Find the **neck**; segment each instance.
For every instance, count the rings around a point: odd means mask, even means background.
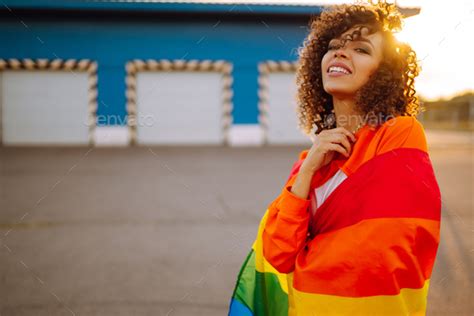
[[[355,100],[352,98],[347,98],[333,97],[333,103],[335,115],[336,117],[337,127],[343,127],[351,132],[355,132],[363,123],[364,125],[363,119],[363,115],[361,115],[355,111]]]

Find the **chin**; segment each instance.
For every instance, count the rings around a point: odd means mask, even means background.
[[[336,85],[330,85],[324,86],[324,90],[329,94],[333,96],[342,95],[355,95],[356,91],[353,87],[349,87],[342,85],[338,85],[340,84]]]

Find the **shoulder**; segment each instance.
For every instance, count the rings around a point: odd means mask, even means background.
[[[386,121],[380,126],[376,133],[378,142],[377,143],[377,153],[380,154],[387,151],[401,147],[410,148],[416,148],[428,152],[426,138],[423,126],[414,116],[397,116]]]

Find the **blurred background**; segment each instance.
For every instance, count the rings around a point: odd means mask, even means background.
[[[0,315],[225,315],[239,270],[254,240],[260,219],[269,203],[278,195],[299,152],[312,144],[297,128],[294,78],[299,47],[308,32],[308,19],[330,5],[351,1],[96,1],[6,0],[0,1]],[[426,111],[417,116],[425,128],[431,157],[442,195],[441,241],[430,287],[428,315],[473,315],[474,307],[471,297],[473,276],[473,167],[474,93],[472,45],[474,12],[472,0],[448,1],[396,1],[405,19],[405,29],[397,36],[414,46],[423,69],[415,85]]]

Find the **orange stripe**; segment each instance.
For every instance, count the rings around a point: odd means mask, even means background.
[[[377,218],[360,221],[356,224],[330,232],[317,235],[314,239],[310,241],[308,247],[298,253],[294,275],[294,289],[304,292],[351,297],[357,297],[377,295],[394,295],[399,294],[402,288],[421,288],[424,284],[426,279],[430,278],[439,242],[440,221],[416,218]]]

